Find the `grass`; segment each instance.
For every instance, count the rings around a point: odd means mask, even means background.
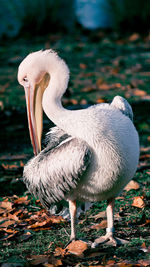
[[[117,94],[124,96],[132,103],[135,117],[135,123],[139,133],[141,146],[145,148],[149,146],[149,140],[150,130],[149,126],[150,120],[149,118],[150,110],[149,102],[144,99],[148,99],[150,92],[149,82],[150,82],[149,68],[150,60],[150,48],[149,41],[144,41],[140,39],[139,42],[134,43],[127,40],[117,40],[114,36],[99,38],[97,35],[89,37],[85,35],[75,35],[74,39],[73,37],[58,35],[43,37],[32,40],[27,40],[23,39],[12,41],[11,46],[6,43],[0,48],[0,57],[3,63],[0,67],[0,83],[1,103],[0,124],[4,131],[0,135],[1,144],[0,187],[1,196],[11,196],[15,194],[19,196],[25,195],[26,190],[21,180],[22,174],[22,169],[12,170],[3,169],[1,164],[16,165],[20,166],[20,160],[24,163],[31,157],[32,153],[27,126],[25,106],[24,91],[18,84],[16,78],[18,65],[25,55],[32,51],[38,50],[43,48],[50,47],[58,51],[61,56],[66,60],[71,70],[71,75],[68,92],[63,98],[64,105],[75,108],[81,107],[101,101],[110,101]],[[115,248],[102,247],[103,254],[100,253],[94,257],[89,259],[88,255],[80,260],[83,266],[88,266],[89,261],[98,262],[97,264],[111,260],[118,262],[121,260],[137,262],[142,259],[148,259],[148,253],[139,249],[142,245],[146,247],[150,246],[150,240],[148,232],[148,226],[143,224],[150,218],[150,213],[148,208],[150,193],[149,189],[150,179],[150,173],[147,171],[137,173],[134,178],[140,185],[139,190],[132,190],[128,192],[123,192],[122,199],[117,199],[116,204],[115,213],[120,215],[119,220],[116,216],[115,223],[116,233],[118,237],[126,238],[130,240],[129,245]],[[51,230],[35,232],[31,230],[31,237],[25,241],[23,235],[25,230],[20,228],[18,236],[14,238],[0,241],[0,262],[13,263],[25,266],[29,255],[42,255],[53,252],[56,247],[63,247],[69,239],[70,229],[70,223],[62,223],[53,226]],[[100,203],[95,203],[93,207],[82,216],[83,223],[79,223],[77,226],[78,237],[90,240],[94,240],[97,236],[105,233],[104,229],[97,230],[89,228],[95,223],[100,223],[102,219],[95,221],[90,216],[106,209],[106,202]],[[141,209],[132,206],[134,196],[143,196],[146,206]],[[46,117],[44,117],[44,126],[46,132],[50,125]],[[35,201],[33,198],[32,206],[27,206],[28,212],[34,211]],[[104,89],[100,88],[99,83],[109,85]],[[14,160],[10,158],[17,155],[21,158]],[[135,93],[137,88],[145,93]],[[74,265],[78,263],[78,259],[75,259]],[[6,159],[1,158],[6,155]]]

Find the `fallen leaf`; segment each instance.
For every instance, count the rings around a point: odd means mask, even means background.
[[[28,226],[27,228],[29,229],[40,228],[44,226],[47,227],[47,226],[51,226],[52,223],[50,222],[52,221],[46,220],[42,222],[37,222],[33,224]]]
[[[53,267],[62,266],[63,264],[61,260],[59,259],[57,259],[52,256],[51,259],[49,256],[48,261],[51,263],[45,263],[44,266],[47,267]]]
[[[101,86],[104,82],[104,79],[103,78],[99,78],[96,82],[97,87]]]
[[[57,224],[62,222],[66,222],[66,220],[60,216],[53,216],[49,217],[46,215],[47,218],[46,219],[41,217],[42,218],[38,218],[43,221],[37,221],[34,223],[28,226],[28,229],[33,229],[38,228],[38,229],[40,228],[41,229],[42,227],[43,231],[46,227],[46,229],[50,229],[49,227],[53,224]],[[25,221],[29,221],[30,224],[30,218]],[[32,223],[33,218],[31,217],[32,218],[31,221]],[[33,215],[33,217],[37,219],[37,217],[34,217]]]
[[[130,83],[132,84],[130,85],[134,88],[136,88],[140,85],[143,85],[144,83],[145,82],[141,79],[132,79]]]
[[[78,101],[75,99],[70,99],[71,104],[76,105],[78,104]]]
[[[140,160],[150,159],[150,154],[145,154],[140,156]],[[150,135],[148,138],[149,142],[150,140]]]
[[[93,225],[89,228],[98,230],[100,229],[104,229],[107,228],[107,220],[102,220],[101,223],[94,225]]]
[[[4,201],[0,202],[0,208],[8,210],[11,210],[12,209],[12,205],[13,205],[11,202],[7,201]]]
[[[15,170],[19,167],[18,166],[14,164],[10,165],[2,163],[1,167],[2,166],[5,170]]]
[[[139,265],[134,263],[126,262],[120,262],[122,263],[118,263],[117,266],[118,267],[136,267],[137,266],[138,267]]]
[[[87,105],[87,100],[86,99],[82,99],[80,102],[80,105]]]
[[[101,103],[105,103],[105,100],[101,98],[98,98],[96,101],[97,104]]]
[[[138,89],[133,89],[133,91],[132,91],[135,96],[145,96],[147,93],[143,90],[141,90],[137,88]]]
[[[145,207],[145,204],[143,200],[144,197],[142,196],[137,196],[135,197],[134,197],[133,201],[132,206],[136,207],[141,208]]]
[[[150,266],[150,259],[146,260],[145,259],[137,261],[143,266]]]
[[[28,205],[30,201],[29,199],[28,201],[28,196],[23,197],[17,198],[14,202],[14,204],[21,205],[19,204],[23,204]]]
[[[112,87],[111,86],[105,83],[102,84],[97,87],[101,90],[108,90]]]
[[[46,255],[32,255],[26,259],[31,261],[30,262],[31,264],[36,266],[37,265],[48,263],[48,256]]]
[[[144,226],[149,226],[150,224],[150,219],[147,219],[144,224],[140,225],[143,227]]]
[[[24,165],[23,161],[20,161],[20,167],[24,167]]]
[[[64,256],[66,253],[66,249],[64,249],[60,247],[56,247],[55,250],[54,255],[56,256],[60,256],[64,257]]]
[[[115,263],[115,261],[113,260],[108,260],[107,263],[107,265],[114,265]]]
[[[137,181],[132,180],[126,185],[127,186],[123,189],[127,191],[127,192],[133,189],[136,190],[138,190],[140,187],[139,183],[135,182]]]
[[[83,256],[83,252],[88,249],[88,247],[87,243],[84,242],[80,240],[76,240],[78,241],[74,241],[69,244],[66,248],[67,254],[69,254],[67,253],[73,254],[77,256],[81,257]]]
[[[129,41],[133,42],[138,40],[140,37],[141,36],[137,33],[133,33],[129,38]]]
[[[4,220],[0,225],[1,228],[6,228],[11,225],[13,225],[17,222],[16,221],[10,220]]]
[[[83,63],[80,63],[79,67],[80,65],[80,69],[84,69],[83,70],[87,68],[87,65]]]
[[[82,92],[91,92],[96,89],[94,86],[87,86],[83,88],[82,87]]]
[[[18,221],[19,221],[19,218],[14,214],[8,214],[7,218],[11,220]]]

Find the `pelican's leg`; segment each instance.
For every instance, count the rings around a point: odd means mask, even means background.
[[[71,220],[71,232],[70,241],[75,240],[76,238],[76,230],[75,226],[76,214],[77,210],[76,201],[73,201],[69,200],[69,208]]]
[[[106,211],[107,217],[107,222],[106,235],[104,236],[102,236],[96,239],[92,245],[93,248],[99,245],[99,244],[103,244],[106,243],[110,245],[116,246],[120,244],[124,244],[128,243],[128,241],[117,238],[114,237],[114,205],[115,199],[112,199],[107,202],[107,207]]]

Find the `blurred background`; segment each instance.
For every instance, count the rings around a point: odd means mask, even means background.
[[[150,5],[148,0],[143,1],[139,0],[98,0],[69,0],[71,1],[63,0],[16,0],[0,0],[1,5],[0,12],[1,21],[0,26],[0,38],[10,37],[27,36],[34,34],[39,35],[54,33],[59,31],[72,32],[76,30],[80,24],[85,29],[94,30],[108,28],[121,34],[125,34],[133,31],[145,34],[149,32],[150,23],[149,19],[150,13]]]

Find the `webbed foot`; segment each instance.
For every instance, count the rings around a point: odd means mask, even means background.
[[[111,245],[109,246],[114,246],[123,245],[129,243],[127,240],[122,240],[124,239],[117,238],[112,235],[105,234],[107,235],[103,236],[102,236],[96,239],[95,240],[92,244],[91,247],[94,248],[102,244]]]

